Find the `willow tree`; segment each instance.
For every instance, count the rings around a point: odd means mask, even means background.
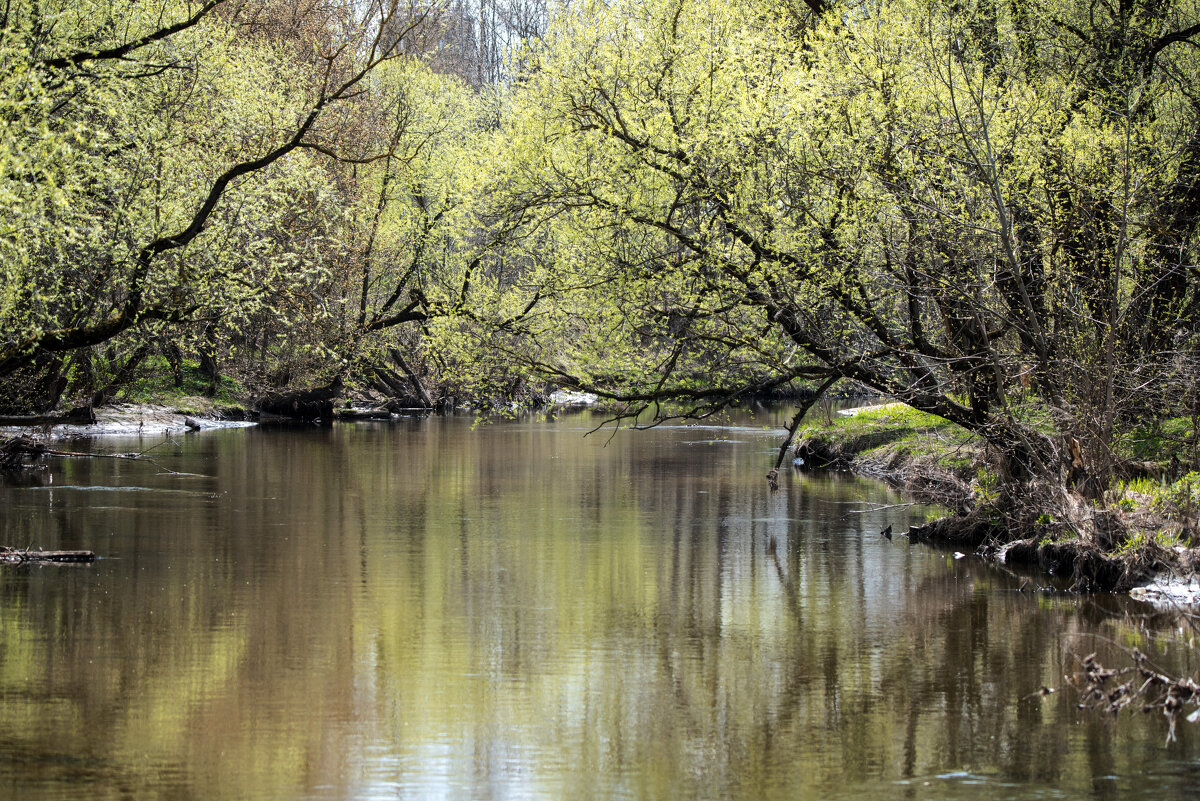
[[[335,210],[337,198],[328,170],[354,131],[364,84],[374,70],[400,53],[405,33],[438,9],[436,5],[385,0],[343,5],[217,0],[38,2],[15,0],[0,12],[0,265],[0,376],[7,384],[10,406],[54,405],[68,375],[88,366],[94,348],[150,339],[160,331],[179,332],[252,315],[322,268],[324,218]]]
[[[1078,444],[1093,473],[1113,465],[1114,421],[1138,408],[1153,416],[1176,414],[1197,373],[1196,150],[1200,105],[1186,77],[1198,71],[1197,10],[1190,2],[1098,9],[1071,4],[894,2],[829,5],[722,4],[701,0],[644,0],[630,4],[574,6],[548,38],[512,115],[509,134],[518,177],[509,202],[554,233],[556,253],[542,280],[557,290],[553,313],[532,340],[554,343],[531,360],[556,380],[642,405],[666,398],[700,399],[702,412],[751,391],[800,378],[854,381],[974,431],[1006,457],[1013,476],[1058,476],[1064,441]]]
[[[496,99],[489,90],[474,90],[458,76],[439,74],[419,60],[400,60],[376,71],[370,83],[370,122],[358,145],[370,156],[354,166],[355,199],[339,235],[336,276],[316,291],[340,301],[338,329],[326,344],[357,378],[390,399],[433,407],[447,396],[506,394],[503,367],[488,364],[486,351],[461,351],[461,331],[496,321],[506,314],[503,302],[504,266],[498,252],[508,229],[503,220],[489,220],[482,202],[494,183],[495,162],[491,138]]]

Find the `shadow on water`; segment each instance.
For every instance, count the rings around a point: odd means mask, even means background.
[[[110,460],[57,461],[49,479],[0,487],[1,543],[95,550],[108,558],[88,569],[25,568],[0,572],[0,798],[200,797],[205,798],[877,798],[1188,798],[1195,787],[1198,745],[1188,726],[1168,746],[1162,721],[1139,716],[1112,719],[1080,711],[1064,677],[1092,650],[1114,665],[1134,645],[1175,671],[1195,673],[1195,652],[1180,641],[1178,624],[1124,598],[1035,592],[1031,579],[878,533],[890,521],[899,532],[926,513],[877,484],[848,477],[787,475],[773,494],[763,477],[777,443],[779,419],[761,417],[721,427],[679,426],[583,437],[599,418],[564,415],[554,421],[517,420],[483,425],[461,418],[295,429],[248,429],[190,435],[156,451],[155,464]],[[137,442],[95,444],[130,451]]]

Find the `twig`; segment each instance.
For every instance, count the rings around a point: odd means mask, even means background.
[[[920,505],[928,505],[915,502],[902,503],[878,506],[860,510],[851,510],[843,515],[843,519],[854,514],[863,514],[899,508],[905,508]]]

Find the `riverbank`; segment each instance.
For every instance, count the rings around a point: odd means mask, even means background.
[[[240,407],[219,405],[203,397],[177,399],[174,404],[152,403],[116,403],[92,409],[86,420],[66,415],[58,423],[48,418],[44,423],[33,425],[0,425],[0,434],[8,435],[27,434],[32,430],[50,439],[57,439],[84,436],[123,436],[176,434],[192,431],[250,426],[254,424],[248,411]]]
[[[93,409],[82,409],[62,414],[23,418],[18,417],[0,418],[0,438],[35,434],[50,439],[95,436],[167,435],[187,432],[251,426],[260,422],[285,420],[289,418],[258,411],[250,405],[223,403],[204,396],[177,396],[155,402],[113,403]],[[345,421],[399,419],[406,416],[427,414],[432,410],[421,408],[408,409],[407,415],[359,403],[354,406],[333,407],[333,419]],[[547,396],[544,406],[561,410],[578,409],[592,406],[598,401],[593,394],[558,391]]]
[[[982,441],[957,427],[899,404],[885,404],[836,413],[801,431],[793,450],[802,470],[846,470],[884,481],[918,500],[943,506],[946,514],[903,533],[913,540],[977,554],[990,561],[1065,578],[1076,591],[1137,591],[1138,598],[1166,604],[1200,604],[1200,550],[1194,547],[1195,509],[1200,507],[1200,480],[1194,488],[1182,480],[1121,484],[1094,504],[1063,488],[1003,486]],[[204,397],[184,397],[166,403],[112,404],[94,410],[94,420],[36,427],[37,433],[48,439],[94,436],[164,435],[254,425],[254,413],[241,407],[224,406]],[[553,406],[589,405],[593,398],[567,396],[550,398]],[[2,427],[0,434],[11,436],[29,432],[29,427]]]
[[[1172,605],[1200,603],[1200,550],[1195,547],[1195,512],[1200,485],[1194,473],[1172,481],[1165,473],[1161,479],[1118,483],[1094,503],[1063,486],[1005,485],[984,443],[954,425],[899,404],[885,404],[831,417],[798,433],[794,454],[801,470],[846,470],[880,479],[920,500],[945,506],[945,515],[905,532],[915,541],[974,553],[995,563],[1032,569],[1067,579],[1072,590],[1130,592],[1147,601]]]

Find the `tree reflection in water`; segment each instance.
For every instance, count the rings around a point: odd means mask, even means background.
[[[1002,798],[1042,793],[1071,798],[1184,798],[1194,786],[1198,744],[1186,723],[1168,747],[1162,720],[1080,713],[1072,691],[1042,696],[1091,651],[1116,664],[1122,645],[1136,645],[1178,671],[1194,671],[1192,652],[1165,643],[1131,601],[1025,592],[1020,578],[878,533],[885,522],[910,523],[897,511],[858,513],[899,499],[879,485],[845,476],[784,475],[775,494],[761,477],[775,443],[769,417],[726,428],[678,427],[584,438],[592,419],[567,416],[553,422],[521,421],[482,425],[455,418],[310,430],[220,432],[184,438],[160,462],[193,476],[166,475],[152,465],[99,460],[55,463],[53,482],[0,487],[5,543],[93,549],[108,557],[92,568],[15,568],[0,574],[2,779],[7,796],[29,798],[189,795],[207,798],[868,798],[897,791],[912,798]]]

